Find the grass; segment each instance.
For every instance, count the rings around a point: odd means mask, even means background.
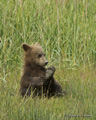
[[[95,73],[95,69],[93,72],[93,68],[87,68],[84,70],[85,69],[73,70],[57,70],[55,76],[56,80],[57,78],[61,84],[63,88],[66,92],[66,94],[64,97],[58,98],[53,98],[49,99],[45,98],[40,99],[38,98],[33,99],[30,97],[27,99],[22,99],[20,95],[19,94],[19,87],[20,73],[18,69],[10,75],[11,73],[6,77],[6,82],[2,81],[0,81],[0,89],[1,87],[0,96],[0,115],[1,119],[0,120],[14,119],[24,120],[28,119],[29,120],[54,120],[62,119],[60,120],[69,119],[69,117],[65,117],[65,115],[82,115],[80,116],[87,115],[91,115],[91,119],[90,117],[75,117],[77,118],[72,117],[70,118],[71,120],[78,119],[82,120],[82,119],[86,120],[89,119],[95,120],[96,118],[96,113],[95,111],[96,107],[95,102],[96,104],[96,94],[95,96],[96,90],[96,84],[95,80],[96,76]]]
[[[32,0],[1,0],[0,3],[0,120],[60,120],[80,120],[88,120],[86,119],[92,120],[96,120],[96,104],[95,106],[96,100],[96,74],[95,76],[96,70],[96,39],[95,41],[96,35],[96,9],[95,11],[96,5],[95,0],[70,0],[72,1],[66,0],[50,0],[46,1],[42,0],[38,1]],[[40,98],[33,99],[30,97],[27,99],[22,99],[20,95],[19,96],[20,79],[22,68],[22,63],[23,51],[20,45],[24,42],[31,44],[37,42],[37,41],[41,44],[45,51],[47,58],[49,62],[49,66],[54,64],[56,68],[55,78],[59,81],[63,88],[67,92],[65,96],[61,98],[53,98],[49,99],[45,98],[39,99]],[[81,115],[81,117],[76,116],[77,117],[67,116],[68,115]],[[84,115],[91,115],[91,117],[82,117]]]

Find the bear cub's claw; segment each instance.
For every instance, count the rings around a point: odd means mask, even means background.
[[[55,73],[55,69],[56,70],[54,66],[51,66],[47,69],[53,70]]]

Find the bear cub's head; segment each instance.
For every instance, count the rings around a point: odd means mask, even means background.
[[[43,67],[48,64],[48,61],[46,60],[44,52],[42,48],[39,44],[40,43],[37,43],[33,45],[29,45],[25,43],[23,43],[22,46],[25,53],[24,59],[25,63],[26,64],[35,65]]]

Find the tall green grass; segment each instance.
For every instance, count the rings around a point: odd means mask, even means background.
[[[81,119],[88,120],[86,119],[92,120],[96,120],[96,107],[95,105],[96,99],[95,95],[96,91],[96,77],[95,73],[96,57],[96,5],[95,0],[0,0],[0,120],[60,120],[72,120],[76,119],[77,120]],[[32,99],[31,97],[25,100],[20,97],[19,92],[20,77],[22,69],[22,63],[23,52],[21,46],[23,42],[30,44],[37,42],[37,41],[41,44],[45,51],[48,60],[50,65],[54,65],[57,69],[55,74],[55,78],[59,81],[65,91],[67,95],[62,98],[56,98],[46,99],[48,98],[38,99],[40,98]],[[64,115],[91,115],[91,117],[69,117]]]
[[[45,51],[50,62],[51,64],[54,60],[54,63],[59,63],[60,64],[64,63],[66,67],[78,66],[82,63],[84,64],[87,62],[89,65],[92,61],[93,62],[95,63],[96,53],[96,39],[95,41],[96,35],[96,16],[95,12],[96,12],[95,8],[96,8],[95,0],[90,1],[84,0],[81,1],[77,0],[70,0],[72,1],[66,0],[59,0],[61,1],[55,0],[48,0],[50,1],[44,0],[37,1],[33,0],[6,0],[8,1],[1,0],[0,3],[0,43],[0,48],[1,48],[0,52],[1,64],[7,65],[7,66],[11,64],[20,64],[21,56],[22,52],[21,51],[21,44],[24,42],[31,44],[37,41],[42,45],[45,50]]]

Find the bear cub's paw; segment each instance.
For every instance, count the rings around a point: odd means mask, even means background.
[[[53,77],[53,75],[55,71],[55,67],[53,66],[49,67],[46,71],[46,79],[51,79],[49,78]]]

